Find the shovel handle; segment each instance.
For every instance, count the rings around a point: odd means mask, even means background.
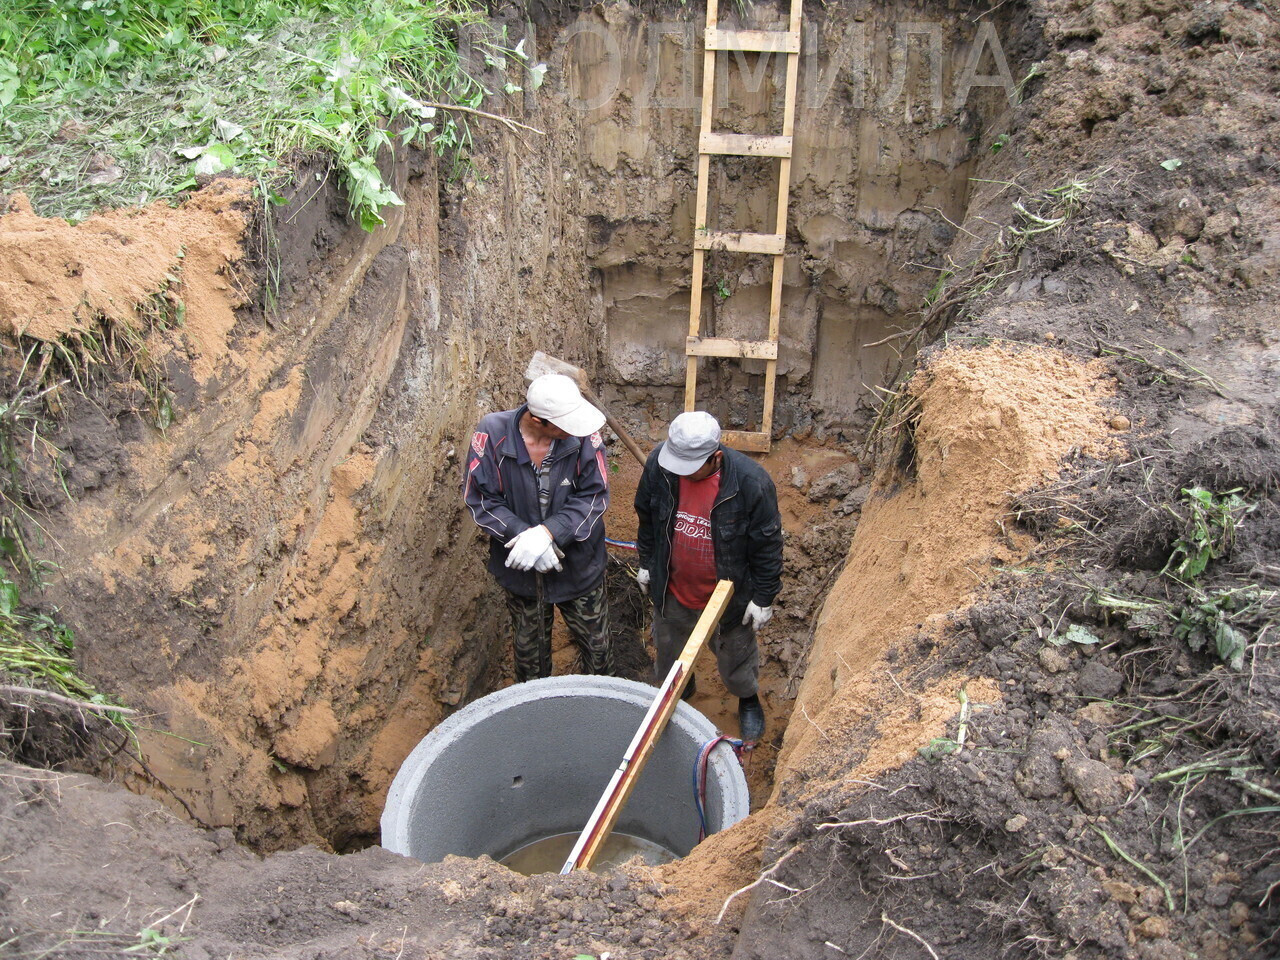
[[[608,425],[619,438],[627,449],[643,467],[646,461],[646,456],[621,424],[604,406],[591,388],[584,383],[581,379],[578,384],[585,399],[603,412]]]

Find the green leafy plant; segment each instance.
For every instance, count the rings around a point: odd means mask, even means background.
[[[731,290],[728,281],[724,278],[717,278],[714,285],[714,294],[717,301],[722,302],[728,299],[731,294]]]
[[[990,148],[992,155],[997,154],[1011,141],[1011,136],[1005,132],[996,136]]]
[[[1256,508],[1256,504],[1248,502],[1240,496],[1240,487],[1220,494],[1199,486],[1182,489],[1184,512],[1180,512],[1171,506],[1166,507],[1173,516],[1184,522],[1184,533],[1175,543],[1171,556],[1163,571],[1181,580],[1193,580],[1203,573],[1211,561],[1229,553],[1233,546],[1236,532],[1244,517]]]
[[[407,144],[433,144],[438,151],[465,151],[471,139],[465,122],[485,99],[496,95],[472,70],[500,73],[515,64],[520,82],[493,83],[510,93],[541,84],[547,67],[530,62],[522,41],[511,47],[503,33],[484,28],[482,12],[467,0],[219,0],[10,0],[0,27],[0,155],[9,166],[5,179],[27,191],[40,212],[80,219],[96,207],[144,202],[192,188],[200,178],[228,171],[267,182],[281,176],[280,160],[294,152],[329,154],[350,196],[353,216],[368,230],[383,222],[382,211],[400,201],[378,170],[379,155]],[[458,49],[463,30],[475,33],[476,65]]]
[[[1241,670],[1249,639],[1246,624],[1267,617],[1268,610],[1273,612],[1280,603],[1280,593],[1250,585],[1207,592],[1192,589],[1193,602],[1183,606],[1177,613],[1174,635],[1198,651],[1208,646],[1233,669]]]
[[[11,685],[21,686],[23,681],[73,701],[102,707],[121,706],[110,701],[79,675],[73,656],[74,636],[73,631],[51,614],[24,609],[21,605],[19,587],[7,577],[0,575],[0,675]],[[128,730],[132,729],[125,713],[107,709],[101,711],[108,719]]]

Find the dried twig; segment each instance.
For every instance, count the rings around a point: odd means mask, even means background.
[[[185,927],[190,918],[191,912],[200,895],[197,893],[184,903],[163,917],[148,924],[142,930],[151,929],[158,929],[160,925],[174,916],[185,908],[187,911],[187,915],[183,920],[179,932],[185,929]]]
[[[918,332],[917,328],[913,328],[900,331],[875,342],[862,344],[863,349],[879,346],[904,337],[910,336]]]

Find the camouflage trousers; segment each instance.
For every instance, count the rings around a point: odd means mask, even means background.
[[[557,604],[569,633],[579,652],[579,672],[587,674],[614,675],[613,651],[609,635],[608,603],[605,582],[603,578],[599,585],[581,597]],[[512,618],[514,641],[516,683],[552,675],[551,640],[554,610],[553,604],[542,602],[540,598],[519,596],[507,591],[507,605]]]

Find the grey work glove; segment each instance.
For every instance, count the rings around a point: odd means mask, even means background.
[[[514,537],[506,546],[509,552],[505,565],[516,570],[525,571],[532,569],[546,551],[552,547],[553,539],[551,534],[544,525],[538,525],[527,529]]]
[[[535,561],[533,569],[538,573],[546,573],[551,570],[559,572],[563,570],[554,543]]]
[[[635,579],[642,590],[647,590],[650,582],[650,572],[646,569],[642,568],[637,571]]]
[[[758,630],[764,626],[771,618],[773,613],[771,605],[762,607],[753,602],[749,602],[742,620],[742,624],[746,625],[750,624],[754,630]]]

